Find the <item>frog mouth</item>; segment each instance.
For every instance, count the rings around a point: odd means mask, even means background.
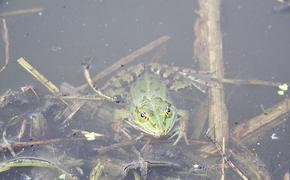
[[[167,131],[162,129],[157,129],[159,128],[153,127],[147,128],[143,127],[144,125],[143,123],[143,126],[140,126],[141,125],[137,123],[139,122],[129,121],[131,120],[127,121],[126,121],[129,125],[136,129],[141,131],[152,136],[156,138],[160,138],[161,137],[166,136],[167,132],[166,134]]]

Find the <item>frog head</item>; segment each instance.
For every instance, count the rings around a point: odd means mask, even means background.
[[[133,117],[131,123],[135,128],[140,129],[140,130],[157,138],[167,135],[168,133],[172,128],[175,122],[176,118],[176,110],[174,106],[167,100],[161,97],[154,97],[148,98],[144,95],[143,98],[142,103],[139,104],[132,108],[132,115]]]

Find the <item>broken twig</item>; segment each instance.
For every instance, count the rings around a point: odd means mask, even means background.
[[[9,41],[8,30],[6,22],[6,20],[2,18],[0,18],[0,29],[1,33],[4,46],[4,53],[5,59],[5,63],[0,70],[1,73],[8,65],[10,57],[9,50]]]
[[[4,12],[0,13],[0,18],[2,17],[6,17],[18,15],[24,14],[35,13],[43,11],[43,8],[34,8],[30,9],[21,9],[13,11],[8,12]]]
[[[18,59],[17,62],[26,70],[39,81],[51,92],[54,94],[55,94],[59,93],[59,89],[50,81],[45,77],[38,71],[32,66],[22,57]]]

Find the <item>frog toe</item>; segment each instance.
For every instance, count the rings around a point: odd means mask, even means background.
[[[176,135],[177,137],[173,144],[174,146],[183,138],[186,144],[189,145],[189,143],[186,133],[182,131],[175,131],[177,132],[173,132],[175,133],[173,134],[168,138],[170,139],[174,138]]]

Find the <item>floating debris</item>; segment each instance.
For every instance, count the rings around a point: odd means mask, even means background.
[[[99,137],[103,137],[105,135],[93,132],[85,131],[80,131],[80,132],[86,139],[86,140],[90,141],[94,141],[95,140]]]
[[[289,90],[288,89],[288,84],[284,83],[278,86],[280,90],[285,91]]]
[[[288,88],[288,84],[284,83],[282,84],[281,84],[278,86],[279,90],[277,91],[278,95],[283,96],[284,96],[286,90],[287,92]]]
[[[276,133],[272,133],[271,138],[271,139],[275,140],[279,139],[279,138]]]

